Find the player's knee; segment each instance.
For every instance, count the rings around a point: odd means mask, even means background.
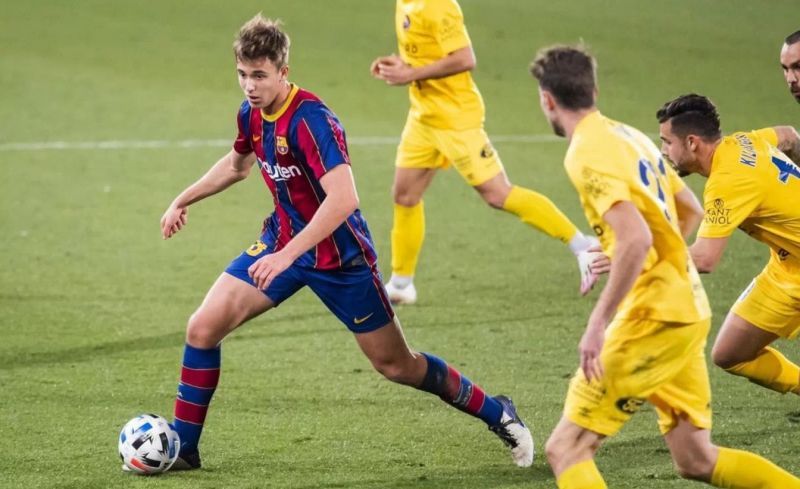
[[[714,462],[708,458],[700,456],[702,457],[687,457],[679,461],[677,460],[674,461],[674,466],[679,476],[685,479],[707,482],[710,481],[714,466]]]
[[[215,329],[211,327],[205,317],[200,311],[196,311],[189,319],[186,331],[186,342],[191,345],[197,348],[205,348],[203,349],[213,348],[218,344],[220,340]]]
[[[406,207],[413,207],[419,204],[421,197],[418,195],[406,191],[402,189],[394,188],[393,191],[393,195],[394,203]]]
[[[501,193],[495,192],[490,192],[485,194],[481,194],[484,201],[491,207],[495,209],[503,209],[507,196],[507,195]]]
[[[594,457],[600,446],[601,440],[575,439],[568,436],[564,433],[559,433],[557,429],[550,436],[545,444],[545,454],[549,464],[554,470],[562,470],[580,461],[589,459]]]
[[[373,359],[372,364],[376,371],[392,382],[403,384],[409,384],[413,381],[410,377],[408,369],[402,362],[394,361],[390,359]]]
[[[712,360],[714,364],[723,369],[728,370],[745,361],[734,350],[715,344],[712,350]]]

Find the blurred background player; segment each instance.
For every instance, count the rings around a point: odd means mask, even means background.
[[[782,47],[780,55],[780,61],[783,71],[785,79],[789,87],[790,92],[797,102],[800,103],[800,29],[786,37],[785,41]]]
[[[675,179],[653,142],[639,130],[604,117],[596,108],[597,89],[594,59],[580,48],[554,47],[540,51],[530,70],[539,83],[540,105],[556,134],[570,139],[564,165],[578,193],[590,226],[597,229],[604,252],[612,257],[610,276],[591,314],[579,345],[580,367],[570,383],[563,415],[547,442],[546,453],[560,489],[594,489],[607,487],[593,460],[603,438],[616,434],[646,400],[655,405],[661,430],[679,475],[725,488],[800,488],[800,480],[756,454],[715,446],[710,439],[711,418],[710,388],[704,353],[711,315],[704,289],[691,262],[679,222],[684,220],[673,196],[670,181]]]
[[[800,393],[800,368],[769,345],[779,338],[794,338],[800,331],[800,210],[796,203],[800,190],[800,170],[787,154],[796,158],[800,151],[800,139],[793,127],[783,126],[722,136],[717,109],[709,98],[690,93],[668,102],[657,112],[663,144],[662,150],[679,170],[686,173],[697,173],[708,178],[704,191],[705,218],[689,251],[700,273],[713,271],[719,262],[730,237],[737,228],[770,247],[769,263],[744,291],[725,319],[712,350],[713,362],[732,374],[743,376],[755,383],[776,391]]]
[[[438,170],[453,164],[459,173],[491,207],[514,214],[524,222],[566,243],[579,260],[582,293],[587,293],[597,278],[589,274],[585,250],[592,244],[548,198],[536,192],[510,183],[499,157],[483,128],[484,104],[470,73],[476,62],[460,7],[455,0],[397,0],[395,22],[400,55],[378,57],[370,66],[373,77],[395,86],[409,85],[410,110],[397,152],[393,187],[394,217],[391,235],[392,275],[385,287],[393,303],[408,304],[416,302],[417,294],[413,280],[425,233],[425,221],[422,197]]]
[[[511,400],[503,396],[491,397],[447,363],[433,355],[413,351],[406,342],[383,287],[369,230],[359,210],[344,130],[335,114],[315,95],[288,82],[289,38],[276,23],[258,15],[242,26],[234,46],[239,83],[247,99],[241,105],[238,116],[239,133],[232,150],[220,159],[206,174],[180,194],[167,209],[160,222],[164,239],[171,237],[185,226],[188,206],[217,193],[246,178],[256,162],[273,196],[275,210],[266,220],[259,240],[237,257],[219,277],[196,312],[189,318],[181,375],[175,407],[175,426],[181,437],[180,455],[172,470],[196,469],[201,467],[198,445],[208,408],[219,379],[221,362],[220,342],[240,325],[276,306],[307,285],[351,332],[374,368],[390,380],[435,394],[447,403],[483,421],[511,448],[513,460],[522,467],[531,465],[534,445],[529,431],[517,415]]]

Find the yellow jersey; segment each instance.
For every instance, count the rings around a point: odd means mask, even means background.
[[[793,274],[800,272],[800,206],[796,203],[800,192],[800,168],[777,148],[778,138],[773,128],[749,132],[738,132],[723,138],[714,153],[709,177],[704,190],[705,217],[697,236],[708,238],[729,237],[737,227],[770,247],[772,257],[784,270]]]
[[[432,63],[457,50],[471,45],[460,7],[455,0],[396,0],[396,31],[400,55],[407,64],[417,67]],[[463,130],[481,127],[484,119],[484,106],[483,101],[469,71],[442,78],[412,82],[409,88],[410,116],[424,124],[443,129]]]
[[[644,319],[682,323],[693,323],[709,318],[711,314],[707,298],[679,228],[674,197],[684,186],[671,167],[665,164],[657,147],[648,137],[634,128],[612,120],[595,111],[586,116],[576,127],[565,158],[565,168],[578,193],[588,221],[600,240],[604,253],[613,260],[616,241],[613,230],[602,217],[616,202],[629,201],[636,206],[651,231],[653,243],[647,255],[640,275],[618,309],[615,319]]]

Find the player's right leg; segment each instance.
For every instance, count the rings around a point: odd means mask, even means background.
[[[178,459],[170,470],[187,470],[200,468],[198,445],[209,406],[218,383],[221,366],[221,350],[220,343],[228,334],[251,318],[264,312],[273,306],[273,302],[253,286],[227,273],[222,273],[210,289],[203,302],[188,321],[182,366],[174,414],[174,426],[181,438],[181,447]]]
[[[393,225],[391,233],[392,275],[386,285],[387,292],[392,303],[397,304],[412,304],[416,302],[417,295],[413,280],[425,235],[425,220],[422,196],[430,184],[437,170],[446,164],[442,156],[436,148],[432,136],[432,129],[420,123],[409,116],[402,134],[395,161],[396,170],[392,189],[394,205],[393,216]]]
[[[594,457],[605,436],[577,425],[566,417],[562,417],[546,442],[545,449],[547,458],[557,480],[558,489],[603,489],[607,487],[594,462]]]
[[[257,289],[248,274],[248,267],[267,253],[270,246],[259,240],[233,261],[210,289],[203,302],[188,322],[183,361],[174,414],[174,425],[182,440],[179,458],[170,470],[182,470],[200,468],[198,445],[208,408],[219,380],[221,361],[220,343],[227,335],[250,319],[263,313],[292,295],[304,285],[297,278],[293,267],[278,275],[265,291]],[[261,240],[269,239],[266,233]]]
[[[800,286],[795,279],[784,277],[779,265],[771,261],[740,297],[727,317],[717,337],[712,353],[714,363],[732,374],[745,377],[755,383],[781,393],[790,392],[800,393],[800,366],[790,361],[775,349],[769,346],[777,338],[794,338],[800,329]]]

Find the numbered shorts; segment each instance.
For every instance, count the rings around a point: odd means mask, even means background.
[[[764,269],[751,283],[744,291],[732,308],[732,312],[761,329],[773,333],[782,338],[795,338],[800,332],[800,272],[793,274],[773,255]]]
[[[503,171],[503,166],[486,133],[482,128],[459,130],[438,129],[421,123],[409,116],[402,134],[395,163],[397,168],[445,169],[452,164],[463,178],[473,187],[486,182]]]
[[[581,427],[606,436],[614,435],[648,400],[656,409],[660,431],[665,434],[675,427],[680,417],[685,416],[696,428],[711,429],[710,387],[704,351],[710,326],[710,319],[688,325],[646,320],[621,319],[613,321],[606,333],[606,339],[601,355],[604,374],[602,378],[589,383],[580,369],[571,380],[563,414],[572,422]]]
[[[337,270],[319,270],[294,264],[275,278],[263,292],[277,306],[306,285],[315,293],[332,313],[354,333],[362,333],[375,330],[393,321],[394,313],[385,291],[382,278],[377,266],[364,263]],[[248,273],[248,269],[256,260],[269,253],[268,248],[259,241],[246,250],[226,268],[225,272],[250,284],[255,285]]]

